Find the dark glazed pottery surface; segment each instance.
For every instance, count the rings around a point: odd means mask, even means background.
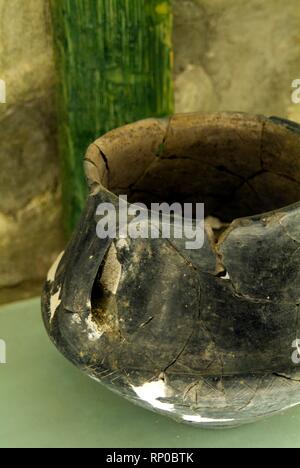
[[[195,114],[174,116],[168,120],[149,119],[110,132],[91,145],[86,155],[85,166],[91,192],[79,226],[66,250],[50,271],[43,295],[43,315],[46,327],[54,343],[65,356],[89,375],[134,402],[182,421],[212,427],[243,424],[300,403],[300,373],[292,360],[293,344],[300,336],[300,203],[300,133],[297,124],[274,118],[226,113],[209,115]],[[206,215],[204,246],[198,250],[186,250],[184,239],[99,239],[96,234],[97,217],[96,210],[99,203],[110,202],[117,207],[119,194],[127,194],[130,202],[180,202],[189,201],[205,203]]]

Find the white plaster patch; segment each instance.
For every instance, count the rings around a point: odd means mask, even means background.
[[[120,250],[124,249],[129,250],[129,245],[127,240],[122,238],[118,240],[116,244],[117,249],[121,249]]]
[[[198,415],[184,415],[182,419],[188,422],[201,423],[212,423],[233,422],[236,420],[232,419],[219,419],[205,418]]]
[[[72,321],[71,319],[72,324],[81,325],[82,321],[80,315],[76,313],[72,315]]]
[[[51,294],[50,303],[50,323],[51,323],[59,306],[60,306],[61,302],[60,295],[61,297],[61,288],[59,288],[58,292],[52,295]]]
[[[52,283],[55,281],[55,278],[58,267],[60,263],[65,252],[63,251],[58,257],[52,266],[48,273],[47,280],[48,281]]]
[[[140,399],[147,402],[156,408],[162,410],[172,412],[174,411],[174,404],[166,403],[159,401],[159,398],[165,398],[170,396],[170,390],[164,381],[160,379],[160,380],[152,382],[147,382],[143,385],[139,387],[131,386],[137,395]]]
[[[89,373],[89,377],[93,380],[98,383],[101,383],[101,380],[95,376],[90,374]]]
[[[227,272],[225,276],[221,278],[224,280],[230,280],[231,279],[229,273]]]
[[[104,331],[100,329],[98,325],[93,321],[92,316],[91,314],[85,321],[86,325],[87,325],[88,339],[91,341],[97,341],[103,335]]]

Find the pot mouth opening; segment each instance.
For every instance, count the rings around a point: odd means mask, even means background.
[[[251,216],[283,208],[300,200],[300,133],[282,124],[260,116],[251,116],[244,114],[223,113],[221,114],[190,114],[174,116],[167,120],[150,119],[126,126],[109,133],[98,140],[95,144],[101,156],[101,184],[116,195],[127,195],[130,203],[143,203],[150,207],[152,203],[205,203],[205,216],[215,217],[228,224],[237,218]]]

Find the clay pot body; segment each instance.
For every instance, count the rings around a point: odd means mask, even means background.
[[[91,145],[87,152],[85,163],[90,193],[80,224],[68,247],[50,271],[43,296],[43,315],[46,327],[54,343],[65,356],[89,375],[135,403],[165,414],[180,421],[211,427],[243,424],[300,403],[300,378],[297,340],[300,335],[300,164],[300,134],[298,125],[278,119],[226,113],[209,115],[196,114],[175,116],[166,120],[148,119],[110,132]],[[118,206],[118,195],[126,195],[131,203],[172,202],[205,203],[205,239],[203,247],[197,250],[186,250],[184,239],[99,239],[96,234],[98,205],[105,202]]]

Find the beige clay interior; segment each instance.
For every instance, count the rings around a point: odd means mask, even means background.
[[[151,119],[127,126],[109,133],[92,144],[87,154],[87,175],[93,184],[101,184],[117,195],[127,194],[130,202],[194,202],[205,203],[205,216],[215,216],[228,223],[236,218],[261,213],[286,206],[300,200],[300,135],[262,117],[254,117],[242,114],[216,114],[212,115],[192,114],[176,116],[164,121]]]

